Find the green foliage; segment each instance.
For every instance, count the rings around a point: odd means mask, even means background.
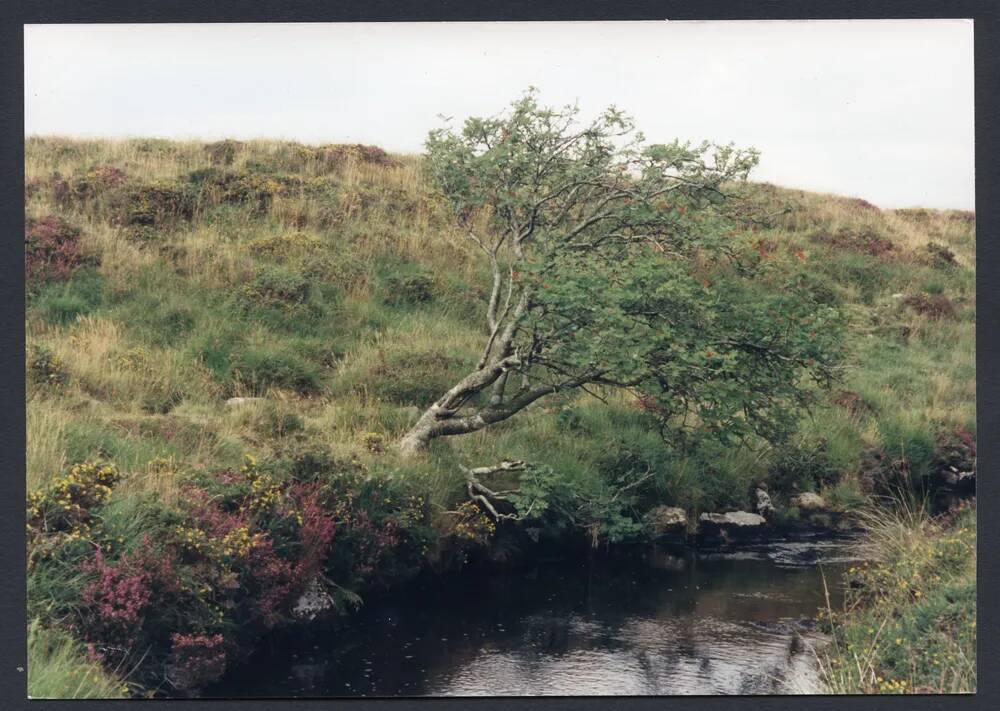
[[[69,375],[62,360],[55,354],[50,346],[43,344],[37,344],[30,349],[27,370],[28,381],[31,386],[42,388],[60,388],[66,385],[69,379]]]
[[[378,398],[406,405],[428,406],[453,384],[462,373],[466,362],[442,352],[393,351],[379,354],[379,360],[369,369],[369,377],[362,383],[358,383],[357,388],[363,389]]]
[[[243,287],[241,295],[243,302],[252,305],[293,311],[308,301],[311,290],[309,282],[297,273],[275,267],[266,267],[258,270],[254,278]]]
[[[113,568],[123,554],[142,555],[144,534],[165,540],[190,519],[179,508],[193,482],[236,512],[251,491],[249,479],[216,490],[215,474],[238,475],[245,451],[261,451],[260,469],[282,493],[301,483],[324,485],[324,506],[341,520],[329,562],[338,609],[349,610],[364,590],[403,579],[421,565],[459,565],[464,553],[502,556],[513,523],[496,523],[468,498],[462,467],[520,458],[537,467],[495,483],[497,490],[520,487],[513,504],[543,536],[585,535],[600,544],[642,536],[637,526],[655,505],[681,506],[689,515],[751,506],[747,492],[772,471],[849,512],[904,482],[918,490],[940,469],[968,470],[975,429],[975,218],[971,213],[873,210],[851,200],[741,182],[739,167],[753,156],[731,154],[713,168],[714,147],[670,146],[639,157],[613,116],[554,156],[566,111],[527,106],[440,137],[442,151],[425,158],[380,156],[377,151],[271,142],[236,143],[217,156],[194,142],[26,140],[26,211],[65,252],[58,273],[30,282],[26,318],[30,346],[44,343],[63,363],[40,362],[29,380],[28,450],[33,481],[50,482],[70,465],[98,458],[111,461],[127,476],[95,513],[100,535],[59,544],[28,576],[29,617],[54,630],[83,618],[83,593],[94,576],[80,569],[100,541]],[[522,385],[571,384],[574,375],[596,376],[581,390],[563,387],[476,436],[455,438],[413,460],[400,460],[393,445],[427,406],[474,369],[488,343],[492,264],[468,231],[495,252],[502,277],[497,316],[527,289],[532,299],[509,351],[531,357],[511,371],[507,403]],[[174,630],[188,646],[208,643],[216,631],[243,646],[255,603],[280,589],[245,579],[238,591],[225,576],[251,568],[219,557],[177,564],[184,595],[161,598],[148,620],[154,646],[142,669],[166,663]],[[539,168],[538,155],[552,159],[538,190],[559,188],[558,180],[603,176],[610,191],[573,202],[570,187],[541,206],[532,227],[532,181],[516,181],[509,196],[495,180]],[[931,623],[966,609],[971,582],[923,587],[926,618],[904,622],[917,655],[920,635],[942,641]],[[274,508],[247,530],[268,537],[281,561],[297,559],[297,523]],[[652,197],[653,169],[675,160],[668,172],[687,175],[693,184]],[[565,244],[563,238],[605,197],[614,211]],[[828,375],[843,377],[835,392],[855,392],[871,411],[826,396],[820,387]],[[953,572],[973,555],[969,546],[952,544],[940,567]],[[489,411],[489,389],[462,395],[463,412]],[[225,397],[263,393],[281,387],[261,404],[227,408]],[[768,345],[770,356],[721,342],[729,335]],[[512,240],[516,226],[531,227],[519,262]],[[799,513],[780,505],[784,492],[776,489],[776,522]],[[541,351],[530,350],[535,335],[550,339]],[[220,622],[211,601],[228,603]],[[60,387],[40,386],[55,371]],[[713,188],[740,199],[718,201]],[[212,573],[213,593],[199,592]],[[812,241],[819,230],[835,239]]]
[[[96,312],[105,302],[104,280],[98,272],[90,270],[81,270],[70,280],[60,284],[51,284],[41,289],[32,301],[32,305],[47,322],[63,325],[70,324],[79,317]]]
[[[44,627],[41,619],[34,619],[28,624],[27,651],[28,696],[32,699],[89,699],[128,698],[130,689],[121,679],[87,658],[84,646],[63,630]]]
[[[262,347],[247,347],[233,354],[227,365],[234,384],[259,394],[271,386],[288,389],[303,394],[314,394],[321,389],[321,378],[319,369],[289,350],[260,346]]]
[[[120,192],[113,194],[112,208],[116,222],[127,227],[160,227],[171,226],[179,221],[190,220],[193,216],[196,204],[195,192],[187,185],[178,181],[159,180],[148,183],[127,184]]]
[[[966,509],[939,521],[930,520],[925,513],[914,511],[891,515],[881,512],[872,515],[873,543],[880,555],[877,562],[854,567],[848,571],[845,610],[825,610],[822,623],[834,636],[824,668],[827,684],[834,693],[974,693],[977,679],[975,661],[976,640],[975,511]]]
[[[428,302],[434,297],[434,281],[420,270],[411,268],[392,272],[382,278],[383,301],[388,304],[397,306],[404,305],[418,305]]]
[[[429,173],[472,240],[486,254],[494,277],[486,322],[495,335],[486,343],[482,363],[517,357],[503,368],[552,384],[542,387],[525,386],[504,401],[507,379],[484,372],[479,388],[499,388],[476,422],[502,421],[546,393],[591,385],[641,388],[661,420],[662,431],[675,441],[690,433],[711,435],[734,445],[754,435],[778,441],[792,429],[796,412],[812,398],[803,381],[828,382],[842,354],[842,317],[824,294],[819,301],[794,263],[763,262],[740,234],[740,213],[729,204],[757,160],[756,152],[706,144],[647,145],[626,115],[612,107],[586,127],[575,126],[576,108],[557,110],[540,107],[530,91],[501,118],[468,118],[460,132],[433,130],[427,142]]]
[[[799,438],[779,448],[774,454],[768,478],[772,491],[790,496],[797,492],[816,492],[825,487],[834,484],[840,476],[840,471],[832,465],[828,451],[828,442],[823,438],[808,439]]]

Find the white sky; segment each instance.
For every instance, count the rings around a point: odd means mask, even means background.
[[[402,152],[420,152],[428,130],[441,124],[439,113],[459,119],[498,112],[530,85],[538,86],[543,104],[558,105],[576,101],[587,116],[612,103],[632,114],[650,140],[705,139],[759,148],[763,159],[753,178],[790,186],[863,197],[883,207],[913,206],[974,208],[973,29],[972,20],[877,20],[873,21],[272,24],[147,25],[30,25],[25,27],[25,134],[191,138],[285,138],[308,142],[363,142]]]

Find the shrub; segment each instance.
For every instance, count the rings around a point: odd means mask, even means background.
[[[167,677],[175,688],[187,690],[201,688],[221,678],[225,673],[227,666],[227,653],[225,641],[222,634],[205,635],[173,633],[171,637],[171,649],[166,671]]]
[[[161,180],[148,183],[132,184],[112,196],[113,223],[129,227],[141,227],[158,228],[172,225],[180,220],[190,220],[193,216],[196,205],[195,195],[188,185],[176,181]],[[148,232],[139,234],[149,236]]]
[[[38,220],[31,219],[27,222],[25,232],[25,277],[27,282],[66,279],[78,268],[94,262],[92,258],[86,255],[81,244],[81,233],[79,229],[55,216],[48,216]]]
[[[284,261],[295,256],[308,256],[313,255],[321,249],[322,243],[313,236],[303,232],[297,231],[260,238],[249,243],[244,247],[252,254],[269,258],[279,261]]]
[[[461,545],[473,544],[479,546],[488,544],[496,532],[496,526],[492,520],[478,505],[471,501],[467,501],[458,505],[453,515],[448,520],[443,534],[454,539]]]
[[[200,184],[202,197],[212,203],[237,205],[250,209],[253,214],[260,216],[268,212],[275,197],[287,194],[293,188],[301,188],[302,182],[300,178],[293,176],[282,176],[258,173],[223,172],[212,175],[206,175]]]
[[[65,189],[60,192],[61,201],[65,204],[72,202],[75,207],[84,201],[102,197],[102,196],[123,186],[127,181],[126,173],[119,168],[111,165],[99,165],[91,169],[81,176],[75,176],[68,181]]]
[[[846,228],[842,228],[835,233],[822,230],[813,233],[810,237],[810,241],[827,245],[835,248],[848,250],[875,257],[885,256],[895,251],[895,245],[890,241],[870,230],[854,231]]]
[[[79,627],[92,657],[112,667],[125,664],[136,654],[142,653],[164,633],[162,616],[169,617],[180,583],[173,559],[168,552],[153,545],[151,537],[147,535],[136,550],[122,554],[116,561],[109,561],[99,545],[92,558],[83,564],[83,571],[91,580],[82,590]]]
[[[74,464],[65,475],[57,478],[45,488],[31,493],[27,499],[26,521],[28,533],[30,558],[36,553],[46,555],[42,545],[49,537],[73,540],[83,537],[90,529],[93,523],[94,510],[107,502],[113,487],[120,479],[120,474],[113,464],[97,462]]]
[[[34,346],[30,351],[27,373],[29,383],[37,387],[47,387],[60,388],[66,385],[69,379],[68,373],[63,362],[48,345],[40,344]]]
[[[427,275],[417,272],[406,274],[393,274],[385,278],[383,285],[383,302],[392,305],[411,305],[424,303],[430,301],[433,297],[434,282]]]
[[[262,307],[281,310],[291,314],[307,303],[312,293],[311,284],[301,275],[295,272],[270,266],[258,268],[253,279],[242,287],[239,299],[245,308]]]
[[[325,168],[330,169],[339,167],[349,160],[376,165],[385,166],[399,165],[398,160],[392,157],[382,149],[378,147],[359,144],[347,145],[323,145],[312,150],[312,158]]]
[[[230,365],[233,380],[238,384],[248,388],[255,392],[263,392],[269,385],[293,390],[302,394],[313,394],[320,390],[320,376],[317,368],[292,353],[261,348],[249,348],[234,355]]]
[[[824,437],[813,440],[802,440],[784,445],[776,450],[768,474],[769,483],[774,492],[788,495],[802,491],[817,491],[821,488],[835,483],[840,472],[832,465],[828,452],[828,443]]]
[[[945,294],[917,294],[905,298],[902,303],[916,312],[932,320],[938,320],[944,318],[954,318],[956,314],[955,305]]]
[[[228,165],[232,164],[238,152],[244,149],[245,145],[243,142],[229,139],[219,141],[205,145],[203,149],[213,163]]]
[[[385,452],[386,441],[384,436],[377,432],[365,432],[362,436],[362,441],[366,449],[373,454],[381,454]]]
[[[932,266],[939,269],[945,269],[957,265],[956,255],[945,245],[935,242],[931,242],[926,245],[927,251],[931,259]]]

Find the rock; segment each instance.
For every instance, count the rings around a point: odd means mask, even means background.
[[[744,511],[721,513],[704,513],[699,516],[698,538],[704,542],[719,542],[725,544],[741,539],[753,539],[761,537],[766,530],[766,519],[761,515]]]
[[[293,616],[301,620],[311,621],[324,612],[328,611],[334,607],[334,601],[319,578],[315,577],[310,580],[305,590],[293,606],[292,611]]]
[[[264,400],[264,398],[258,397],[233,397],[226,400],[225,405],[228,407],[235,407],[260,402]]]
[[[660,506],[651,510],[647,515],[647,519],[652,535],[655,537],[682,532],[686,528],[687,522],[687,515],[684,509],[678,507]]]
[[[790,502],[792,506],[796,507],[801,511],[805,512],[821,510],[826,508],[826,503],[824,499],[817,494],[810,492],[804,492],[791,498]]]
[[[716,513],[703,513],[699,518],[699,523],[705,523],[721,527],[735,527],[740,528],[760,526],[766,524],[766,519],[761,515],[743,511],[734,511],[736,512]]]
[[[755,490],[756,502],[756,512],[765,518],[774,512],[774,508],[769,495],[763,488],[758,488]]]

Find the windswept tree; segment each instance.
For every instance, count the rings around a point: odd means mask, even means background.
[[[747,201],[738,195],[758,157],[755,151],[708,144],[647,144],[629,117],[613,107],[581,126],[576,108],[552,109],[539,106],[531,90],[497,118],[468,118],[459,132],[446,128],[432,131],[426,143],[428,172],[466,235],[483,255],[489,295],[483,306],[483,348],[476,367],[440,396],[401,440],[400,451],[407,456],[422,450],[435,438],[470,433],[508,419],[549,394],[580,389],[599,395],[610,387],[632,389],[668,432],[693,426],[725,437],[778,436],[787,429],[791,413],[808,399],[807,379],[827,379],[837,356],[837,311],[816,302],[793,263],[782,269],[746,246]]]

